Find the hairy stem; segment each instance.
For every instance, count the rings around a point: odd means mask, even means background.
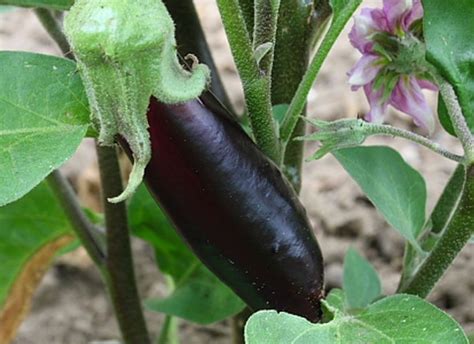
[[[48,33],[51,37],[57,44],[63,53],[65,57],[71,59],[75,59],[66,38],[62,31],[60,26],[58,22],[50,10],[38,8],[34,10],[34,11],[43,26]]]
[[[55,170],[47,178],[48,183],[58,200],[63,210],[70,222],[74,231],[91,258],[101,271],[103,272],[105,265],[106,258],[105,249],[101,244],[96,235],[98,231],[85,214],[80,205],[72,187],[66,178],[62,175],[60,171]]]
[[[330,26],[308,68],[291,102],[282,125],[281,132],[280,134],[284,153],[287,145],[293,134],[306,104],[307,97],[318,74],[330,50],[343,28],[358,6],[359,2],[355,2],[337,14],[337,16],[333,15],[333,20]]]
[[[466,122],[464,117],[456,95],[452,85],[438,75],[437,79],[440,91],[446,106],[456,134],[463,146],[466,158],[468,162],[474,162],[474,137],[469,128]]]
[[[272,76],[272,105],[289,104],[290,103],[302,79],[308,65],[310,53],[313,47],[313,41],[324,28],[331,11],[326,11],[329,6],[325,1],[317,1],[315,5],[310,1],[281,0],[277,29]],[[286,148],[283,160],[285,173],[295,189],[299,191],[301,184],[301,172],[303,157],[304,142],[292,139],[305,135],[305,121],[300,118]],[[301,116],[304,116],[306,111],[304,109]]]
[[[280,146],[277,137],[276,128],[272,113],[270,94],[271,82],[260,70],[257,64],[251,42],[242,13],[237,0],[218,0],[217,2],[236,65],[242,81],[249,118],[254,136],[257,143],[264,153],[279,165],[280,163]]]
[[[455,154],[449,151],[438,144],[425,137],[409,131],[399,128],[388,125],[381,125],[369,123],[365,123],[364,125],[367,129],[367,133],[370,135],[382,135],[398,137],[404,138],[419,144],[445,157],[454,161],[459,162],[463,160],[463,157]]]
[[[286,104],[290,103],[307,68],[309,56],[309,42],[308,40],[310,28],[309,21],[313,5],[311,2],[305,2],[289,0],[281,0],[277,29],[272,76],[272,105]],[[283,171],[297,192],[299,192],[302,180],[301,176],[304,142],[294,140],[290,140],[283,158]],[[298,122],[292,138],[305,135],[305,124],[302,118]],[[304,110],[302,116],[306,115]]]
[[[462,194],[456,209],[453,214],[449,222],[432,250],[410,280],[401,288],[400,292],[417,295],[423,298],[427,296],[434,286],[451,264],[458,254],[467,243],[474,233],[474,165],[470,165],[466,171],[466,177]]]
[[[107,199],[122,193],[123,189],[116,149],[113,147],[97,146],[97,150],[103,195],[102,193],[107,236],[107,254],[106,265],[107,269],[106,282],[124,340],[126,344],[148,344],[150,341],[135,280],[126,207],[124,202],[112,204]]]
[[[260,0],[255,3],[255,8],[254,19],[255,21],[253,33],[253,50],[255,51],[261,46],[270,44],[271,46],[266,54],[262,57],[260,61],[257,61],[260,72],[262,74],[269,79],[269,83],[271,84],[272,65],[273,65],[275,41],[278,17],[280,6],[280,0]]]

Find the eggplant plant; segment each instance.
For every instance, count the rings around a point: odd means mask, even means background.
[[[32,293],[56,255],[82,245],[102,276],[120,328],[120,342],[128,344],[179,343],[178,319],[205,325],[232,318],[235,343],[263,344],[292,343],[468,343],[468,335],[450,315],[425,300],[474,233],[474,33],[470,19],[474,16],[474,0],[451,2],[431,0],[382,0],[379,7],[359,9],[363,0],[216,0],[244,92],[245,114],[238,114],[230,103],[208,45],[192,0],[0,0],[1,5],[30,7],[65,55],[61,57],[17,51],[0,51],[0,339],[0,343],[11,343],[30,304]],[[300,198],[304,141],[319,141],[319,148],[306,163],[323,164],[324,155],[333,155],[389,224],[406,241],[399,287],[393,295],[382,294],[380,278],[373,266],[353,248],[345,256],[342,288],[324,289],[323,239],[318,241],[318,229],[312,227]],[[348,87],[365,92],[370,108],[367,113],[327,122],[306,114],[307,97],[330,50],[352,17],[349,40],[362,56],[348,73]],[[427,193],[425,180],[394,148],[364,145],[366,138],[377,135],[406,138],[458,164],[430,215],[426,216]],[[71,185],[59,169],[86,137],[95,138],[102,190],[103,215],[83,208]],[[144,239],[155,250],[158,269],[168,278],[169,297],[143,301],[138,294],[130,242],[132,236]],[[452,152],[432,139],[437,119],[462,147],[462,153]],[[411,131],[383,122],[389,106],[411,117],[418,130]],[[123,149],[134,165],[124,188],[116,151]],[[144,312],[163,312],[166,320],[161,328],[151,331]],[[438,108],[432,110],[422,90],[438,93]]]

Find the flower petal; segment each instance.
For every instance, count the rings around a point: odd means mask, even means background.
[[[383,9],[387,19],[390,32],[395,34],[399,25],[401,24],[404,13],[405,15],[413,6],[413,0],[383,0]]]
[[[373,42],[369,39],[371,34],[378,30],[377,23],[373,19],[371,14],[374,9],[368,8],[363,8],[359,15],[354,16],[354,24],[349,34],[349,38],[352,45],[356,48],[362,53],[366,53],[371,51],[372,46]]]
[[[364,90],[370,106],[370,110],[364,117],[365,120],[369,122],[379,123],[383,123],[383,116],[386,110],[388,105],[388,101],[383,101],[383,88],[376,90],[373,89],[374,85],[374,82],[371,83],[364,86]]]
[[[413,3],[413,7],[407,12],[402,20],[402,26],[404,31],[408,31],[411,25],[417,20],[422,18],[423,16],[423,8],[420,0],[414,0]]]
[[[421,79],[417,79],[417,81],[419,85],[422,89],[427,89],[433,91],[437,91],[439,90],[437,85],[432,82],[428,80]]]
[[[386,15],[382,9],[373,9],[371,13],[372,20],[373,20],[378,31],[381,31],[390,32],[388,22]]]
[[[434,130],[434,118],[433,113],[429,106],[418,82],[414,76],[405,76],[400,78],[392,94],[390,104],[396,108],[412,117],[416,125],[420,126],[428,130],[429,134],[432,134]]]
[[[369,83],[374,79],[381,68],[381,65],[375,65],[375,63],[379,58],[377,55],[367,54],[362,56],[360,60],[356,64],[348,73],[349,77],[349,84],[356,86],[361,86]]]

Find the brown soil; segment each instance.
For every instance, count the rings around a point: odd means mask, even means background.
[[[341,287],[343,255],[350,246],[354,246],[370,260],[381,275],[385,293],[393,293],[397,285],[402,262],[403,242],[400,236],[390,228],[357,186],[331,156],[319,161],[305,164],[302,199],[312,220],[325,257],[327,288]],[[118,338],[118,329],[100,277],[85,253],[79,250],[58,260],[46,275],[36,293],[31,312],[19,330],[16,344],[79,344]],[[368,110],[363,94],[351,92],[347,84],[346,73],[359,56],[349,45],[347,35],[343,34],[332,51],[309,98],[309,114],[313,117],[328,119],[355,116]],[[474,254],[470,245],[462,252],[428,299],[448,312],[469,331],[474,331]],[[0,14],[0,50],[24,50],[55,54],[60,53],[39,24],[33,13],[27,9]],[[393,146],[427,179],[429,197],[428,212],[432,208],[455,164],[409,142],[384,138],[371,139],[367,144],[384,144]],[[214,3],[210,0],[198,0],[197,4],[217,63],[232,101],[237,108],[242,109],[243,105],[240,85]],[[73,181],[84,203],[94,209],[98,209],[98,179],[92,142],[86,140],[75,156],[63,169]],[[161,296],[167,293],[161,276],[155,266],[152,252],[146,244],[137,240],[134,245],[137,276],[142,297]],[[183,321],[180,326],[182,343],[231,343],[229,322],[204,327],[199,327]],[[454,139],[439,129],[434,136],[435,140],[458,152],[460,148]],[[413,125],[406,116],[391,112],[387,121],[398,126],[407,127]],[[163,315],[146,313],[149,326],[155,334],[163,321]],[[316,146],[308,143],[307,154],[312,153]]]

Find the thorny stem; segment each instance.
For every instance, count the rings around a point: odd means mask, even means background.
[[[105,249],[101,246],[100,242],[94,234],[98,231],[85,214],[80,205],[72,187],[65,177],[57,169],[48,176],[47,180],[49,185],[53,191],[71,224],[74,231],[91,258],[102,272],[104,271],[106,258]]]
[[[125,202],[115,203],[109,203],[107,199],[121,193],[123,189],[116,148],[97,145],[97,151],[101,181],[106,229],[107,251],[106,268],[107,266],[106,282],[125,344],[151,344],[149,337],[135,280],[127,214]]]
[[[43,26],[48,33],[51,37],[57,44],[63,53],[65,57],[70,59],[74,59],[73,54],[70,48],[70,46],[63,32],[62,31],[58,22],[52,13],[46,9],[38,8],[34,10],[34,11]]]
[[[222,19],[231,48],[234,59],[242,81],[248,113],[253,133],[257,143],[264,153],[279,165],[281,159],[279,142],[277,138],[276,126],[272,114],[270,89],[271,85],[269,78],[262,74],[257,64],[251,42],[242,13],[237,0],[218,0],[217,2]]]
[[[425,137],[409,131],[399,128],[388,125],[383,125],[368,123],[364,123],[364,127],[366,128],[366,132],[370,135],[384,135],[404,138],[419,144],[449,159],[459,162],[463,160],[463,157],[455,154],[447,150],[438,144]]]
[[[466,122],[453,87],[446,80],[439,76],[436,77],[440,92],[444,100],[456,134],[462,145],[465,153],[466,159],[469,162],[474,162],[474,137],[469,128]]]
[[[437,282],[452,263],[452,262],[467,243],[474,233],[474,164],[467,167],[466,177],[462,194],[456,209],[440,238],[425,260],[410,280],[401,288],[400,292],[417,295],[423,298],[427,296]]]

